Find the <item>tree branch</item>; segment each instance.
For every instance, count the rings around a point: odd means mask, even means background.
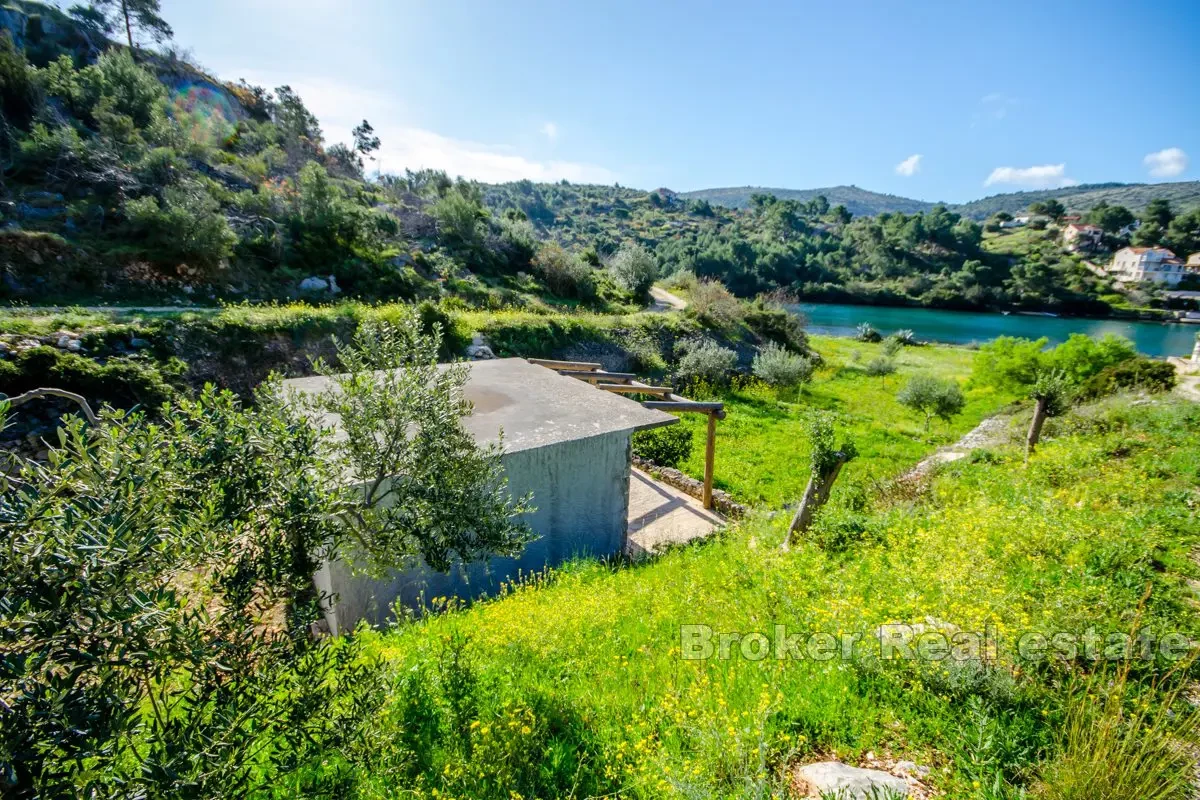
[[[35,399],[52,396],[64,398],[72,401],[79,405],[84,415],[92,425],[97,425],[99,420],[87,401],[82,395],[66,390],[49,387],[43,387],[28,391],[17,396],[6,398],[10,407],[15,407]]]

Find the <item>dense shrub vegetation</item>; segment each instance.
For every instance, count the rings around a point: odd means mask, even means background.
[[[94,426],[72,417],[45,461],[17,459],[0,495],[0,679],[3,689],[0,759],[5,797],[67,796],[86,786],[98,796],[242,796],[268,790],[284,777],[306,795],[344,791],[337,770],[306,774],[307,764],[363,757],[373,719],[387,700],[377,668],[363,657],[357,640],[312,637],[310,625],[322,617],[312,575],[323,560],[343,557],[379,571],[419,559],[434,569],[521,550],[530,537],[519,516],[526,502],[509,497],[496,447],[481,448],[463,427],[465,370],[437,368],[438,338],[422,335],[416,314],[394,325],[365,325],[351,345],[339,345],[340,361],[355,372],[335,379],[336,390],[306,401],[288,397],[275,381],[261,386],[253,409],[210,387],[194,399],[178,399],[148,415],[107,410]],[[304,407],[338,415],[345,436],[334,437],[297,411]],[[8,402],[2,402],[0,428],[8,423]]]
[[[652,281],[678,273],[714,282],[697,286],[696,313],[707,322],[723,326],[737,306],[722,301],[720,284],[739,297],[786,289],[794,298],[968,308],[1009,306],[1104,314],[1110,307],[1102,295],[1125,307],[1132,302],[1082,267],[1078,256],[1064,254],[1052,235],[985,238],[981,224],[939,205],[921,211],[856,217],[820,196],[801,201],[756,193],[744,210],[722,208],[660,190],[521,181],[500,185],[477,184],[427,170],[366,180],[363,164],[381,144],[365,120],[349,143],[330,143],[296,91],[219,82],[170,51],[165,55],[116,49],[81,52],[76,30],[103,41],[104,26],[94,27],[113,5],[82,6],[75,21],[55,12],[55,33],[16,47],[10,36],[0,35],[5,125],[0,137],[6,211],[20,234],[51,233],[62,237],[60,268],[89,279],[46,278],[28,242],[20,241],[3,292],[10,296],[43,299],[145,296],[186,300],[343,295],[368,299],[456,296],[495,308],[495,290],[597,306],[642,301]],[[1200,248],[1200,210],[1177,214],[1163,201],[1144,210],[1135,244],[1167,244],[1184,253]],[[1132,215],[1117,206],[1101,206],[1091,212],[1108,230]],[[191,108],[176,96],[191,86],[214,95],[205,107]],[[300,290],[303,279],[324,279],[324,288]],[[1161,300],[1138,296],[1141,305]]]
[[[669,427],[639,432],[633,436],[633,451],[639,456],[653,462],[657,465],[667,467],[677,467],[691,456],[693,447],[693,432],[689,429],[677,424]]]

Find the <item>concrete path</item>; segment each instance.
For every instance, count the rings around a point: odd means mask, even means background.
[[[647,556],[671,544],[680,544],[710,535],[715,529],[725,524],[725,519],[715,512],[704,509],[700,501],[675,488],[658,482],[645,473],[633,468],[631,472],[626,554],[635,558]]]
[[[682,311],[687,307],[687,302],[681,298],[665,290],[655,286],[650,287],[650,293],[653,299],[653,303],[646,309],[653,312]]]
[[[1171,357],[1167,359],[1176,369],[1178,381],[1175,389],[1176,393],[1194,401],[1200,402],[1200,367],[1192,363],[1190,359]]]

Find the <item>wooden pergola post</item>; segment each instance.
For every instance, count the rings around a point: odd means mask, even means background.
[[[704,508],[711,510],[713,506],[716,422],[726,416],[722,403],[717,401],[697,402],[675,394],[671,387],[652,386],[637,380],[635,373],[617,373],[604,370],[600,363],[528,358],[527,361],[556,371],[560,374],[591,383],[601,390],[616,394],[645,395],[658,398],[640,403],[645,407],[673,413],[701,413],[707,415],[707,427],[704,475],[702,498]]]
[[[705,458],[705,467],[702,499],[704,508],[711,510],[713,506],[713,499],[712,495],[713,487],[715,452],[715,440],[717,416],[716,412],[708,412],[707,417],[707,432]]]

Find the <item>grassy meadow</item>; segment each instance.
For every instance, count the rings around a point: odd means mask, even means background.
[[[395,684],[376,733],[395,742],[388,760],[357,776],[358,787],[367,796],[455,797],[784,797],[788,764],[834,757],[854,763],[870,754],[886,763],[904,758],[932,768],[925,784],[952,797],[982,798],[1118,796],[1056,791],[1101,746],[1095,725],[1069,739],[1058,736],[1064,721],[1079,709],[1070,674],[1098,673],[1083,691],[1104,692],[1106,673],[1088,660],[1017,662],[1011,643],[1019,631],[1126,631],[1135,626],[1200,635],[1183,577],[1197,572],[1187,555],[1199,536],[1196,487],[1200,479],[1200,406],[1166,398],[1143,405],[1117,397],[1055,421],[1051,436],[1025,469],[1017,446],[999,447],[944,468],[921,498],[877,497],[861,509],[851,534],[827,535],[848,522],[836,513],[821,519],[812,540],[785,554],[778,550],[785,518],[755,517],[714,540],[623,569],[599,563],[580,563],[469,609],[410,621],[389,632],[364,632],[370,650],[386,663]],[[719,633],[825,632],[870,632],[883,623],[927,621],[968,631],[994,629],[998,645],[991,660],[936,661],[790,658],[748,658],[736,643],[729,659],[683,660],[681,625],[702,624]],[[1137,663],[1114,709],[1161,701],[1171,680],[1151,686],[1172,668],[1160,659]],[[1135,747],[1113,757],[1101,779],[1114,782],[1138,769],[1144,754]],[[1178,762],[1177,747],[1162,757]]]
[[[798,500],[808,479],[808,445],[805,424],[807,410],[815,408],[836,412],[841,429],[855,441],[860,455],[845,468],[845,484],[864,484],[894,476],[917,462],[934,448],[954,441],[981,421],[1012,402],[1016,397],[989,387],[963,387],[967,403],[962,414],[947,422],[936,420],[926,434],[923,419],[895,401],[897,390],[913,375],[928,374],[964,382],[971,370],[973,351],[966,348],[936,345],[903,348],[896,357],[897,373],[885,377],[867,376],[864,366],[883,352],[883,345],[833,337],[813,336],[810,342],[824,360],[811,381],[796,392],[778,392],[758,382],[712,395],[724,400],[728,416],[717,426],[715,484],[745,503],[777,506]],[[694,452],[681,469],[698,478],[703,476],[704,417],[684,414],[680,423],[693,430]]]

